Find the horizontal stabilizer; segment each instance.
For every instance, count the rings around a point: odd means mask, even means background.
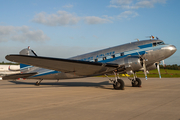
[[[19,74],[15,74],[9,75],[2,77],[3,80],[15,79],[22,78],[27,78],[36,74],[38,73],[23,73],[21,74],[20,72]]]
[[[111,63],[91,62],[87,61],[74,60],[70,59],[53,58],[47,57],[33,56],[21,55],[7,55],[6,58],[8,60],[15,62],[21,63],[38,67],[40,67],[53,70],[59,71],[67,73],[72,73],[78,75],[88,76],[89,75],[94,75],[109,72],[114,70],[120,67],[122,67],[117,64]]]

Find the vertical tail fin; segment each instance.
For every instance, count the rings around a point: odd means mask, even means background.
[[[28,48],[26,48],[20,51],[19,54],[22,55],[36,56],[38,55],[31,49],[30,48],[29,46]],[[33,66],[20,63],[20,69],[21,73],[29,73],[33,68]]]
[[[30,49],[29,45],[28,48],[26,48],[20,51],[19,54],[22,55],[37,56],[37,54],[31,49]]]

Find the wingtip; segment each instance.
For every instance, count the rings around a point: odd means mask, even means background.
[[[8,61],[8,57],[11,55],[6,55],[5,57]]]
[[[8,54],[10,55],[6,55],[5,58],[10,61],[14,62],[11,57],[14,55],[12,54]]]

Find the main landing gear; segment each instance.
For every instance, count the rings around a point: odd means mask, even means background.
[[[115,90],[124,90],[124,81],[122,79],[118,79],[116,80],[118,81],[114,82],[113,86]]]
[[[128,77],[129,80],[131,81],[132,87],[141,87],[142,82],[141,81],[138,77],[137,79],[136,73],[134,71],[133,78],[134,79],[132,79]]]
[[[39,86],[41,82],[43,79],[41,79],[41,80],[36,82],[35,85]]]
[[[113,82],[113,86],[115,90],[124,90],[124,85],[125,85],[123,80],[119,78],[119,74],[118,76],[116,72],[114,72],[115,78],[116,79],[112,79],[108,78],[109,77],[105,74],[106,77],[112,82]]]
[[[124,88],[125,84],[123,80],[119,78],[119,74],[115,72],[114,71],[115,79],[110,79],[105,73],[105,75],[109,80],[109,81],[113,82],[113,86],[115,90],[124,90]],[[141,87],[142,82],[141,81],[138,77],[137,79],[136,73],[134,71],[133,78],[133,79],[128,77],[128,78],[131,82],[132,83],[132,87]]]

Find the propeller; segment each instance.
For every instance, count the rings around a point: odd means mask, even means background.
[[[147,81],[147,73],[146,64],[147,58],[146,60],[144,54],[142,55],[141,56],[137,50],[137,52],[141,60],[143,66],[145,78]],[[161,62],[157,62],[155,63],[159,74],[159,77],[161,80],[161,76],[159,64]],[[164,59],[163,61],[162,59],[163,65],[165,67]]]
[[[163,63],[163,67],[165,67],[165,63],[163,59],[162,61]]]
[[[161,75],[159,66],[159,62],[157,63],[156,64],[159,75],[160,80],[161,79]]]
[[[146,64],[145,63],[146,59],[143,59],[143,65],[145,78],[147,81],[147,77]]]
[[[166,65],[164,61],[165,60],[162,60],[164,69],[167,75],[169,73],[167,72],[165,66],[166,68]]]
[[[146,60],[144,55],[146,54],[140,55],[138,51],[137,52],[138,54],[142,63],[144,71],[145,78],[147,81],[147,74],[146,63],[144,63],[148,60],[147,59]]]
[[[156,62],[156,66],[159,74],[159,78],[161,79],[161,76],[159,64],[161,62]],[[163,67],[165,67],[165,63],[163,59],[162,61],[163,65]]]

